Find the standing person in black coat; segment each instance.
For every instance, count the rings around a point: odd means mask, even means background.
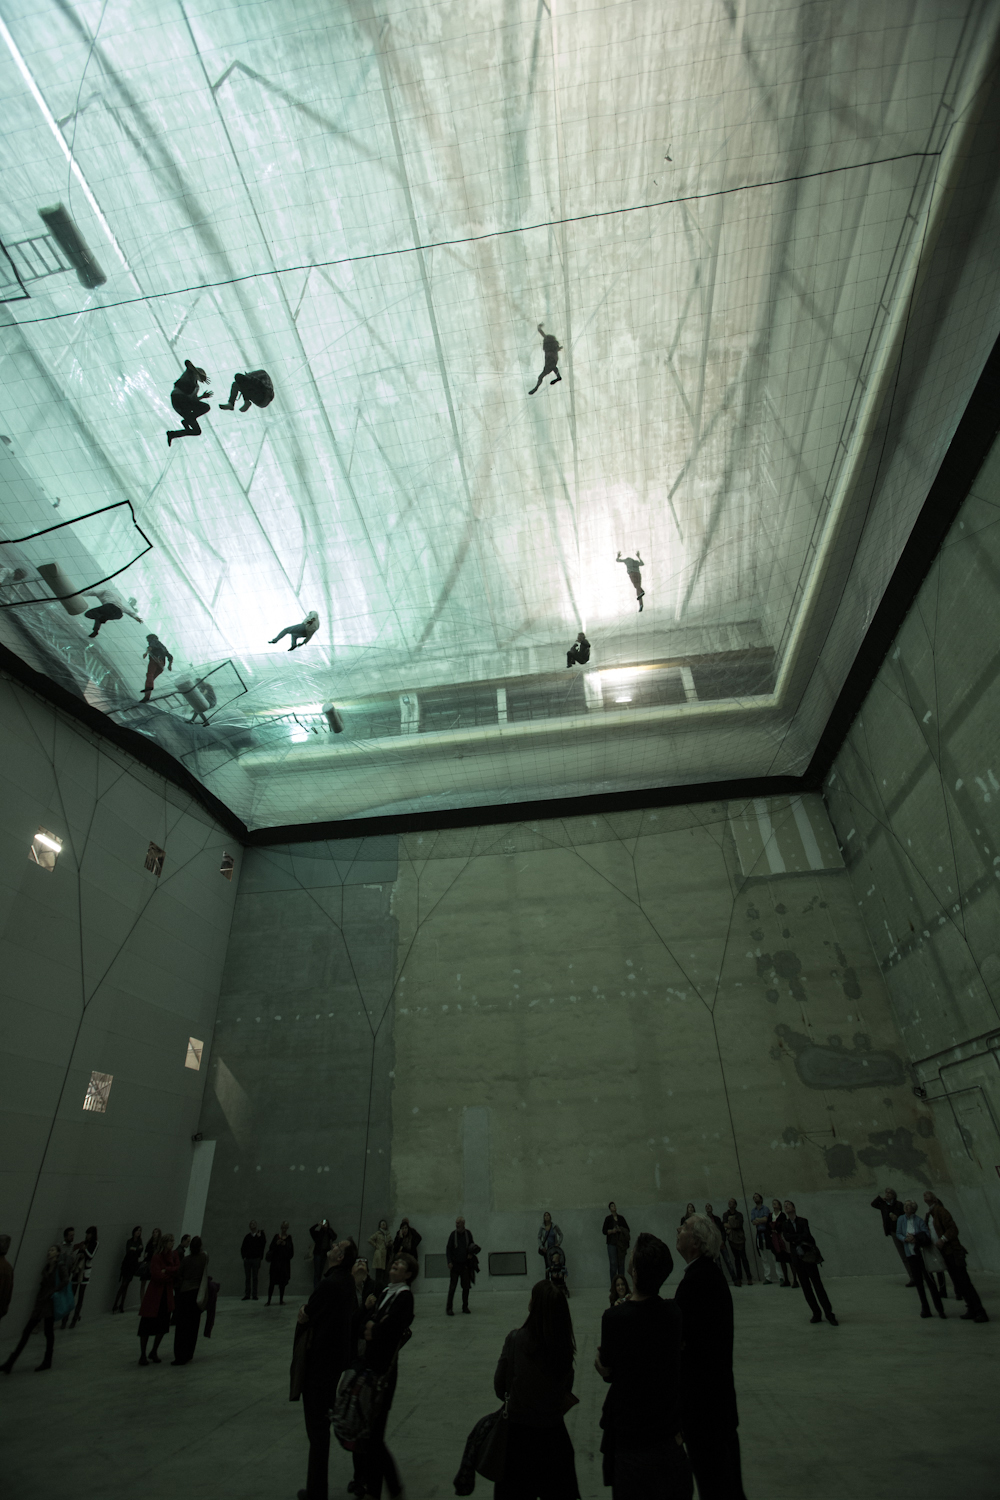
[[[357,1247],[351,1238],[334,1243],[328,1248],[319,1283],[307,1303],[300,1308],[297,1322],[309,1326],[308,1343],[304,1359],[301,1390],[309,1450],[306,1488],[298,1491],[299,1500],[328,1500],[328,1476],[330,1437],[330,1414],[341,1373],[352,1361],[351,1335],[354,1295],[351,1279],[351,1269],[357,1259]]]
[[[176,1285],[174,1355],[171,1365],[183,1366],[192,1361],[198,1339],[204,1302],[201,1298],[203,1281],[205,1285],[204,1298],[207,1301],[207,1278],[208,1254],[203,1250],[200,1235],[190,1238],[187,1254],[181,1259]]]
[[[745,1500],[742,1484],[736,1395],[733,1374],[733,1306],[730,1288],[718,1263],[722,1242],[719,1230],[710,1218],[694,1214],[679,1227],[676,1247],[688,1266],[673,1298],[683,1317],[682,1360],[683,1369],[682,1404],[684,1439],[697,1482],[699,1500]]]
[[[613,1282],[616,1275],[625,1274],[626,1252],[630,1243],[630,1232],[628,1224],[624,1217],[618,1214],[615,1203],[610,1201],[607,1207],[609,1211],[603,1223],[601,1232],[605,1236],[610,1272],[610,1280]]]
[[[189,360],[185,360],[185,370],[174,383],[171,399],[172,408],[182,417],[182,429],[167,432],[168,448],[176,438],[201,435],[201,430],[198,419],[211,409],[207,401],[200,398],[211,396],[212,390],[205,390],[199,397],[198,386],[207,383],[208,376],[204,370],[196,366]]]
[[[242,1242],[241,1251],[245,1273],[245,1291],[242,1300],[258,1300],[258,1281],[259,1271],[265,1254],[266,1242],[266,1233],[258,1227],[256,1221],[250,1221],[249,1229]]]
[[[472,1233],[466,1229],[464,1217],[460,1216],[456,1219],[456,1228],[449,1237],[446,1248],[446,1260],[450,1276],[449,1288],[446,1305],[446,1315],[453,1316],[453,1304],[456,1287],[461,1281],[462,1297],[462,1313],[469,1313],[469,1291],[473,1275],[474,1259],[479,1247],[475,1245]]]
[[[912,1275],[909,1261],[906,1256],[905,1248],[897,1237],[896,1228],[898,1219],[903,1213],[904,1205],[893,1188],[887,1187],[873,1199],[870,1206],[880,1211],[884,1235],[891,1240],[900,1257],[907,1276],[906,1287],[912,1287],[916,1285]]]
[[[797,1216],[794,1202],[785,1199],[784,1207],[786,1219],[782,1229],[782,1234],[789,1246],[798,1274],[800,1284],[812,1312],[811,1323],[821,1323],[824,1314],[831,1325],[838,1326],[838,1321],[834,1314],[819,1271],[823,1258],[805,1218]]]
[[[385,1443],[385,1431],[398,1377],[398,1352],[408,1337],[415,1313],[412,1284],[420,1270],[416,1257],[403,1253],[394,1258],[389,1269],[389,1284],[382,1292],[364,1331],[366,1344],[365,1367],[377,1377],[388,1377],[368,1439],[356,1451],[356,1493],[368,1500],[380,1500],[384,1480],[392,1498],[401,1495],[402,1486],[394,1460]]]
[[[290,1262],[294,1255],[294,1245],[290,1234],[288,1221],[283,1221],[279,1231],[273,1238],[266,1257],[270,1269],[267,1305],[271,1305],[274,1290],[277,1285],[279,1291],[279,1305],[284,1305],[284,1291],[290,1278]]]
[[[142,1231],[140,1226],[136,1225],[133,1230],[130,1239],[126,1242],[124,1258],[121,1264],[119,1285],[111,1312],[124,1313],[126,1296],[132,1279],[138,1275],[143,1252]]]
[[[23,1330],[19,1343],[0,1368],[4,1374],[11,1374],[14,1364],[25,1347],[34,1329],[40,1321],[44,1323],[45,1353],[42,1363],[35,1369],[37,1373],[51,1368],[54,1345],[54,1319],[53,1296],[67,1285],[69,1278],[68,1270],[61,1260],[59,1245],[50,1245],[43,1267],[39,1286],[32,1312]]]
[[[774,1198],[771,1207],[771,1239],[772,1247],[782,1273],[782,1279],[779,1284],[783,1287],[798,1286],[798,1274],[788,1244],[784,1237],[783,1228],[787,1220],[780,1200]]]
[[[604,1483],[611,1486],[613,1500],[646,1500],[685,1500],[692,1495],[691,1471],[681,1443],[682,1422],[681,1357],[682,1320],[674,1303],[660,1298],[660,1289],[674,1267],[668,1246],[651,1234],[640,1233],[629,1264],[634,1288],[629,1298],[602,1314],[601,1339],[595,1366],[610,1387],[601,1418]]]
[[[564,1413],[576,1402],[572,1395],[575,1342],[568,1304],[551,1282],[541,1280],[532,1288],[526,1323],[507,1334],[494,1375],[494,1391],[507,1408],[507,1436],[503,1471],[494,1488],[494,1500],[522,1500],[539,1495],[544,1500],[579,1500],[573,1445],[564,1424]]]
[[[417,1255],[417,1249],[423,1237],[410,1225],[408,1218],[403,1218],[393,1242],[392,1253],[393,1257],[403,1254]]]
[[[336,1232],[326,1218],[310,1227],[309,1233],[313,1243],[313,1250],[312,1254],[314,1274],[314,1290],[318,1287],[325,1270],[327,1262],[326,1258],[330,1249],[337,1241]]]

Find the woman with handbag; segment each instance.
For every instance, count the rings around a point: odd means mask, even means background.
[[[494,1375],[494,1392],[504,1404],[503,1413],[491,1431],[488,1440],[494,1462],[502,1449],[502,1468],[490,1470],[496,1477],[493,1500],[579,1500],[574,1451],[564,1420],[565,1413],[578,1401],[573,1395],[575,1342],[569,1309],[566,1300],[550,1282],[542,1281],[533,1286],[525,1325],[507,1335]]]
[[[39,1322],[43,1322],[46,1347],[42,1363],[35,1368],[37,1373],[51,1368],[54,1343],[54,1324],[56,1316],[60,1316],[66,1307],[70,1312],[74,1306],[67,1268],[60,1263],[61,1247],[53,1244],[48,1250],[32,1312],[16,1347],[0,1367],[4,1374],[11,1374],[13,1366],[25,1347],[31,1334]]]
[[[921,1306],[920,1318],[932,1317],[927,1301],[925,1285],[929,1288],[938,1316],[944,1320],[946,1315],[938,1288],[924,1260],[924,1256],[933,1252],[934,1247],[927,1223],[917,1212],[916,1200],[907,1200],[903,1206],[903,1211],[896,1220],[896,1236],[903,1246],[911,1279],[917,1288]]]
[[[147,1263],[148,1282],[140,1307],[138,1334],[140,1341],[140,1366],[148,1366],[149,1362],[160,1363],[157,1349],[169,1330],[171,1317],[174,1309],[174,1283],[181,1260],[174,1250],[173,1235],[162,1236],[158,1230],[157,1249]],[[147,1359],[147,1343],[150,1336],[154,1338],[153,1349]]]
[[[290,1234],[288,1221],[283,1221],[279,1232],[273,1237],[265,1258],[269,1266],[269,1285],[266,1305],[270,1307],[275,1287],[279,1289],[279,1305],[284,1305],[284,1291],[290,1278],[290,1262],[294,1255],[294,1245]]]
[[[366,1351],[364,1369],[375,1377],[377,1402],[368,1436],[355,1448],[355,1477],[354,1492],[367,1500],[380,1500],[384,1480],[391,1497],[400,1496],[402,1488],[395,1462],[385,1443],[385,1430],[397,1382],[399,1350],[408,1339],[415,1312],[412,1284],[419,1273],[419,1264],[414,1256],[402,1253],[394,1257],[389,1270],[389,1284],[383,1292],[365,1328]]]
[[[171,1363],[176,1366],[185,1365],[193,1359],[200,1328],[201,1315],[207,1300],[207,1269],[209,1258],[202,1248],[201,1236],[193,1236],[190,1242],[188,1253],[181,1262],[177,1280],[174,1358]]]
[[[126,1243],[124,1257],[121,1264],[119,1285],[111,1312],[125,1313],[125,1301],[130,1283],[140,1271],[140,1264],[143,1252],[142,1233],[141,1226],[135,1226],[129,1239]]]

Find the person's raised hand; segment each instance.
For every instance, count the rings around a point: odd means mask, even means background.
[[[370,1294],[366,1300],[365,1307],[370,1309],[376,1307],[376,1298],[374,1294]]]

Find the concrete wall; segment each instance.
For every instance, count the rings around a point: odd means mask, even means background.
[[[993,448],[849,735],[825,790],[852,882],[918,1085],[924,1088],[960,1206],[957,1217],[975,1261],[1000,1270],[1000,824],[1000,657],[996,651],[1000,610],[1000,450]]]
[[[4,1336],[16,1331],[33,1301],[45,1248],[71,1223],[81,1239],[87,1224],[97,1223],[101,1243],[88,1296],[95,1308],[110,1306],[125,1238],[134,1223],[178,1230],[189,1184],[192,1150],[209,1058],[217,997],[236,888],[219,873],[224,848],[240,860],[240,850],[187,797],[103,742],[99,742],[19,686],[0,676],[0,971],[2,982],[0,1165],[1,1231],[11,1233],[16,1267],[15,1293]],[[41,827],[65,841],[53,871],[29,860],[31,841]],[[85,1112],[82,1104],[94,1070],[113,1077],[106,1113]],[[167,852],[159,880],[143,867],[151,839]],[[191,1035],[206,1043],[201,1072],[184,1067]]]
[[[211,1080],[201,1124],[217,1145],[204,1232],[227,1278],[239,1276],[238,1245],[250,1216],[271,1232],[287,1216],[299,1251],[294,1287],[306,1289],[307,1226],[325,1212],[341,1232],[370,1234],[380,1216],[410,1215],[430,1252],[442,1251],[456,1213],[464,1211],[484,1250],[525,1250],[534,1277],[536,1228],[546,1207],[565,1231],[572,1283],[602,1285],[608,1268],[599,1228],[611,1197],[633,1225],[672,1237],[685,1203],[791,1195],[812,1219],[833,1273],[891,1272],[894,1263],[869,1202],[888,1169],[911,1192],[947,1177],[930,1110],[914,1097],[898,1030],[822,800],[814,797],[632,813],[248,853],[245,863],[222,990]],[[441,1280],[421,1278],[422,1293],[442,1290]]]
[[[251,1217],[271,1236],[287,1217],[295,1246],[292,1286],[302,1292],[311,1286],[309,1225],[326,1216],[340,1234],[369,1234],[389,1211],[390,1101],[393,1061],[391,1003],[396,954],[396,923],[389,908],[397,869],[397,838],[380,838],[247,851],[222,985],[214,1051],[200,1128],[217,1144],[203,1232],[226,1290],[241,1288],[243,1273],[238,1250]]]

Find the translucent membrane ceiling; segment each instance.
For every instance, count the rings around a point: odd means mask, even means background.
[[[161,743],[252,826],[803,771],[998,330],[996,165],[987,123],[1000,7],[986,3],[787,4],[660,0],[248,5],[2,0],[0,38],[0,428],[0,578],[0,640],[114,717]],[[207,371],[213,392],[201,435],[167,445],[171,389],[187,358]],[[37,570],[51,563],[79,594],[108,575],[139,616],[91,626]],[[263,369],[274,380],[271,406],[221,411],[233,373]],[[142,707],[147,631],[162,639],[174,659]],[[539,323],[559,341],[561,382],[528,395],[544,363]],[[268,640],[315,609],[321,628],[298,650]],[[60,203],[83,242],[75,257],[40,211]],[[567,668],[565,652],[581,630],[593,647],[588,664]],[[642,558],[643,611],[618,554]]]

